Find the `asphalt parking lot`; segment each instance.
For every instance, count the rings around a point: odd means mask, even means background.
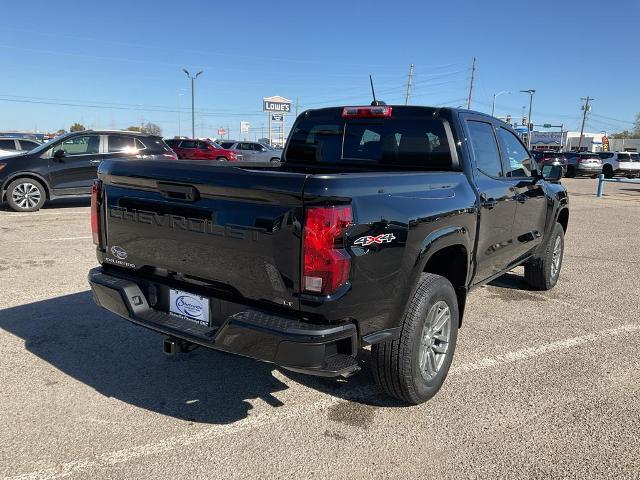
[[[518,270],[471,294],[451,374],[440,393],[428,403],[414,407],[399,406],[377,391],[366,368],[363,373],[339,383],[290,373],[264,364],[203,349],[171,358],[161,354],[161,336],[132,325],[93,305],[85,274],[96,262],[89,224],[87,200],[58,202],[32,215],[0,209],[0,460],[0,476],[13,479],[97,478],[365,478],[640,478],[640,185],[605,184],[605,198],[595,198],[596,180],[567,178],[571,210],[563,268],[557,288],[543,293],[527,290]]]

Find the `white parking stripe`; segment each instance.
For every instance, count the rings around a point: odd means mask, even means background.
[[[208,427],[195,433],[182,434],[161,441],[105,453],[92,457],[63,463],[51,468],[30,472],[7,478],[4,480],[50,480],[68,477],[77,474],[82,474],[86,477],[88,471],[98,468],[107,468],[111,466],[128,462],[132,460],[172,450],[249,430],[290,418],[313,414],[317,414],[318,410],[324,410],[349,398],[362,400],[381,393],[374,385],[349,389],[341,398],[328,396],[315,403],[296,405],[289,408],[280,408],[253,416],[231,424]],[[639,332],[640,324],[632,323],[586,335],[562,340],[482,359],[478,361],[460,365],[451,370],[451,375],[458,375],[525,360],[570,348],[598,341],[606,340],[608,336]]]
[[[2,214],[0,211],[0,218],[9,217],[19,217],[32,218],[47,215],[56,215],[60,216],[77,215],[88,215],[89,213],[88,206],[86,211],[66,211],[44,212],[31,212],[19,213],[21,212]]]
[[[93,236],[80,236],[76,237],[64,237],[45,239],[33,239],[14,241],[3,242],[4,245],[11,244],[22,244],[39,243],[43,243],[59,241],[65,241],[82,240],[91,239]]]

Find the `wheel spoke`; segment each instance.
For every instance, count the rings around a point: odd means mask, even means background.
[[[444,342],[442,343],[433,345],[432,348],[435,353],[442,354],[446,354],[448,350],[448,343]]]
[[[438,312],[435,320],[431,328],[432,332],[436,333],[441,331],[448,322],[450,318],[449,309],[448,307],[444,307]]]

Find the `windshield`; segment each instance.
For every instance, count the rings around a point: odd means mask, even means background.
[[[284,158],[287,163],[294,164],[303,163],[363,166],[379,165],[417,169],[448,170],[452,168],[452,158],[443,121],[432,116],[412,115],[401,118],[386,118],[342,119],[338,115],[326,116],[316,115],[303,119],[295,124]]]

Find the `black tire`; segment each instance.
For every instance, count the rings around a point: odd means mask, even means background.
[[[567,169],[565,176],[567,178],[574,178],[576,174],[574,166],[568,166]]]
[[[38,181],[31,178],[19,178],[12,181],[8,186],[5,194],[7,202],[11,209],[18,212],[33,212],[39,210],[44,204],[47,198],[46,191],[43,185]]]
[[[614,177],[614,172],[612,166],[607,164],[603,168],[603,173],[605,177],[605,178],[609,179]]]
[[[453,358],[458,334],[459,316],[456,293],[450,282],[442,276],[426,273],[421,275],[416,289],[410,300],[401,323],[401,332],[398,339],[372,345],[372,371],[377,384],[388,394],[398,399],[411,404],[418,404],[428,400],[438,392],[445,380]],[[433,311],[437,314],[443,311],[445,303],[450,315],[448,323],[448,342],[444,343],[435,335],[445,329],[437,330],[427,337],[433,347],[422,347],[424,329]],[[446,345],[446,353],[434,353],[432,349],[433,361],[428,354],[424,354],[426,359],[425,367],[440,364],[433,375],[428,375],[421,367],[421,353],[437,347],[441,349]]]
[[[280,158],[274,157],[275,158],[271,158],[270,161],[270,162],[274,163],[272,162],[280,162]]]
[[[216,158],[217,161],[226,161],[224,162],[228,161],[227,157],[221,156]]]
[[[549,290],[555,286],[558,280],[563,260],[564,246],[564,230],[560,224],[556,223],[550,237],[546,243],[542,254],[538,257],[528,261],[524,266],[525,278],[526,282],[535,290]],[[559,240],[559,253],[558,264],[554,267],[554,252],[556,244]]]

